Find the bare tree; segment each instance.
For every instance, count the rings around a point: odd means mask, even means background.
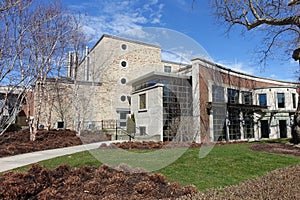
[[[233,27],[238,26],[244,27],[241,32],[254,30],[259,31],[265,36],[261,44],[260,59],[260,63],[266,63],[270,57],[272,59],[272,53],[277,51],[276,55],[280,55],[280,51],[282,52],[290,58],[294,50],[294,54],[293,58],[296,60],[300,59],[298,46],[300,42],[300,13],[299,0],[293,0],[289,3],[285,0],[211,0],[213,12],[220,23],[227,25],[227,32],[231,31]],[[300,105],[298,105],[297,111],[295,117],[293,132],[293,138],[295,143],[299,143],[300,133]]]
[[[276,56],[283,52],[284,55],[291,55],[291,52],[295,49],[299,42],[300,28],[300,20],[299,13],[300,15],[299,7],[295,6],[289,6],[286,0],[264,0],[266,1],[258,0],[212,0],[212,9],[218,21],[227,27],[227,32],[237,25],[243,27],[242,32],[254,30],[259,31],[264,37],[259,46],[258,55],[260,62],[266,64],[272,57],[273,53],[277,52]]]
[[[26,95],[34,84],[33,88],[35,95],[35,110],[33,120],[29,120],[29,124],[31,128],[31,140],[34,141],[38,126],[41,113],[41,108],[43,100],[47,95],[44,88],[47,77],[59,77],[62,69],[65,65],[66,53],[74,48],[73,44],[81,31],[75,16],[63,8],[59,1],[16,0],[10,0],[1,2],[0,11],[1,38],[0,63],[1,72],[0,77],[1,85],[9,85],[12,90],[19,89],[19,102],[25,99],[29,100]],[[6,125],[10,121],[6,120],[2,125]],[[15,103],[15,107],[18,108],[20,103]],[[6,96],[13,92],[9,91]],[[10,119],[14,118],[11,115]]]

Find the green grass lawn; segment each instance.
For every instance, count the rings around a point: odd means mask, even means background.
[[[236,144],[232,145],[215,146],[209,154],[206,157],[199,159],[199,149],[196,148],[187,150],[181,157],[171,164],[155,172],[163,173],[170,181],[176,181],[184,185],[194,184],[199,190],[204,190],[212,188],[218,188],[239,183],[245,180],[259,176],[278,168],[281,168],[286,166],[300,164],[300,158],[292,156],[279,155],[267,153],[251,151],[249,148],[251,144]],[[60,157],[40,162],[43,165],[48,168],[54,168],[62,164],[66,164],[77,167],[86,165],[95,166],[101,165],[101,163],[96,159],[87,151]],[[28,168],[28,167],[19,168],[18,170],[24,170]]]

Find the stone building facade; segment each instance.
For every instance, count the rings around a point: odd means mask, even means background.
[[[75,54],[70,53],[69,58],[69,63],[67,69],[66,77],[57,81],[72,89],[65,93],[65,99],[73,98],[67,105],[70,108],[65,116],[72,116],[62,119],[60,113],[53,110],[51,118],[51,126],[57,129],[57,122],[64,121],[64,128],[79,130],[80,129],[102,129],[102,125],[103,121],[117,121],[119,129],[126,129],[126,124],[127,118],[130,113],[131,93],[131,86],[127,83],[136,78],[152,71],[164,72],[169,73],[177,71],[183,65],[173,62],[161,60],[161,48],[155,45],[109,35],[103,35],[91,50],[86,49],[86,54],[83,60],[78,63]],[[46,116],[41,117],[41,124],[46,125]],[[48,109],[49,105],[44,105],[42,109]]]
[[[63,112],[52,108],[51,117],[47,116],[41,119],[41,124],[48,124],[55,128],[67,128],[77,130],[96,129],[104,129],[103,121],[114,121],[119,130],[126,130],[128,115],[134,115],[136,130],[134,134],[135,139],[146,140],[156,140],[165,141],[169,140],[202,142],[211,141],[254,140],[264,138],[280,138],[291,137],[291,126],[298,102],[297,84],[288,82],[258,77],[238,72],[201,58],[192,59],[190,64],[185,64],[162,60],[162,50],[159,46],[104,34],[91,50],[86,49],[86,56],[78,65],[75,54],[70,54],[67,76],[58,81],[61,86],[65,88],[65,92],[60,92],[62,100],[56,97],[56,108],[61,104],[65,105]],[[49,104],[42,107],[46,110],[50,108]],[[54,84],[48,81],[48,85]]]

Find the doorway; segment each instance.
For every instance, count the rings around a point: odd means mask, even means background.
[[[286,120],[279,120],[279,124],[280,134],[280,138],[287,138],[287,127]]]
[[[261,138],[269,138],[269,125],[268,120],[262,120],[260,121],[261,125]]]

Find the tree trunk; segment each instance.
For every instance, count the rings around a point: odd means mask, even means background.
[[[294,117],[294,123],[292,127],[292,138],[291,142],[294,144],[299,144],[300,140],[300,111],[297,110]]]

